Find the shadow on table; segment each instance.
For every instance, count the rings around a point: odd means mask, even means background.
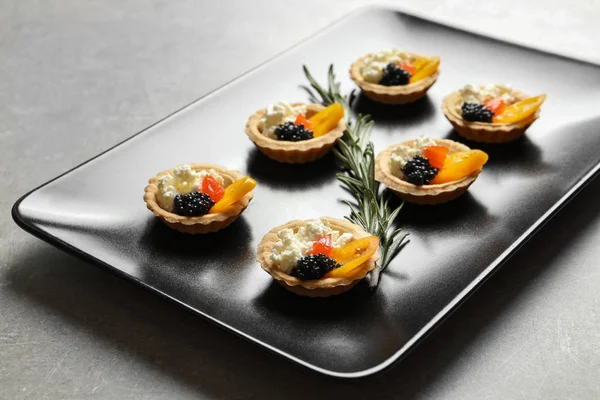
[[[8,268],[7,281],[12,283],[5,289],[14,291],[25,300],[34,302],[30,307],[43,307],[77,330],[86,331],[117,348],[125,350],[130,363],[138,368],[151,368],[179,381],[200,396],[223,398],[239,398],[251,395],[260,399],[275,398],[299,399],[312,398],[397,397],[400,393],[404,399],[422,397],[435,385],[447,378],[448,373],[459,366],[461,355],[473,351],[477,337],[493,326],[493,321],[504,314],[541,275],[552,273],[554,258],[572,243],[572,232],[583,232],[598,215],[597,205],[600,200],[600,180],[596,179],[535,237],[486,283],[484,288],[473,295],[414,351],[394,367],[381,374],[357,381],[345,381],[328,378],[286,361],[217,328],[153,295],[48,246],[24,255],[22,259]],[[589,210],[585,214],[576,210]],[[54,377],[59,378],[60,370]]]
[[[340,171],[337,165],[335,157],[332,152],[320,159],[313,162],[301,164],[294,164],[282,163],[271,159],[262,153],[257,149],[253,149],[248,155],[246,168],[249,174],[256,179],[260,185],[265,185],[274,188],[293,190],[304,189],[310,187],[318,187],[335,180],[335,173]]]
[[[370,115],[373,121],[380,127],[404,128],[410,126],[416,125],[427,119],[432,117],[435,112],[435,106],[430,98],[426,96],[413,103],[396,105],[389,105],[378,103],[370,99],[360,91],[352,104],[353,110],[357,113]]]

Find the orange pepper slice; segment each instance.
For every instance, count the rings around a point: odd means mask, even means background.
[[[370,237],[365,237],[363,238],[357,239],[337,248],[334,248],[332,257],[336,260],[336,263],[343,264],[360,254],[365,249],[369,247],[370,243]]]
[[[413,83],[423,79],[432,75],[437,71],[440,64],[440,57],[432,57],[426,60],[429,60],[421,66],[417,68],[416,72],[410,77],[409,83]],[[416,60],[419,61],[421,60]]]
[[[312,123],[302,114],[298,114],[295,120],[294,124],[299,125],[303,125],[306,130],[312,130]]]
[[[464,151],[452,153],[448,155],[443,167],[435,177],[431,180],[430,184],[440,184],[458,180],[470,175],[484,165],[487,161],[489,157],[486,153],[480,150],[471,150],[467,151]]]
[[[312,125],[313,137],[316,138],[322,136],[328,132],[335,128],[344,115],[344,109],[342,105],[338,103],[335,103],[322,110],[312,116],[309,120]]]
[[[257,183],[253,178],[246,176],[234,182],[227,187],[225,189],[223,197],[210,209],[209,213],[214,213],[225,212],[231,206],[255,188]]]
[[[332,270],[326,274],[323,278],[336,277],[351,277],[359,267],[363,265],[377,250],[379,246],[379,240],[377,236],[370,236],[358,239],[357,239],[343,246],[334,249],[333,253],[333,257],[338,263],[342,263],[342,266]]]
[[[493,117],[493,123],[514,123],[526,119],[535,113],[542,105],[546,98],[546,94],[542,94],[542,95],[531,97],[513,104],[504,108],[501,112]]]
[[[432,58],[424,57],[414,61],[412,64],[415,68],[415,72],[422,68],[423,68],[424,64],[425,66],[431,59]]]
[[[442,146],[429,146],[425,148],[423,153],[423,157],[427,158],[432,166],[438,169],[442,169],[444,165],[447,156],[449,152],[449,148]]]

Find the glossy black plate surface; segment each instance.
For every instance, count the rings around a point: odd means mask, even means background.
[[[231,331],[319,372],[341,377],[359,377],[378,372],[403,355],[448,314],[598,170],[600,157],[600,71],[599,67],[476,36],[389,10],[367,9],[350,15],[325,31],[169,117],[109,151],[26,195],[15,206],[13,214],[18,224],[36,236],[161,295]],[[548,93],[542,114],[523,140],[508,145],[482,146],[465,142],[490,154],[490,162],[466,195],[451,203],[433,208],[406,205],[397,223],[410,233],[411,241],[391,265],[374,294],[363,283],[345,295],[323,300],[311,300],[293,295],[272,282],[255,261],[255,248],[264,234],[274,226],[291,220],[326,215],[342,217],[349,211],[339,200],[348,198],[334,177],[337,168],[333,155],[309,165],[281,165],[259,154],[243,132],[249,114],[275,100],[307,101],[306,93],[298,86],[306,83],[301,68],[305,63],[323,83],[329,63],[334,63],[344,90],[355,88],[346,74],[352,61],[365,53],[392,46],[442,56],[441,76],[426,98],[410,106],[382,107],[359,95],[356,111],[371,114],[376,122],[373,137],[377,150],[421,134],[458,140],[440,110],[441,98],[467,83],[508,82],[530,94]],[[195,162],[214,162],[253,175],[259,182],[253,202],[238,222],[220,233],[192,237],[172,231],[152,216],[141,199],[148,178],[174,165]]]

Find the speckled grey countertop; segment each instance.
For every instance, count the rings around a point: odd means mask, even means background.
[[[296,3],[268,1],[229,2],[113,0],[63,1],[6,0],[0,3],[0,206],[0,399],[23,399],[337,398],[502,399],[600,399],[600,207],[600,180],[596,179],[410,356],[387,373],[359,382],[344,382],[322,377],[278,358],[219,329],[134,286],[63,253],[21,231],[11,220],[10,207],[23,193],[86,160],[281,51],[367,1],[306,1]],[[391,2],[481,31],[600,62],[600,2],[595,0],[561,1],[431,1]]]

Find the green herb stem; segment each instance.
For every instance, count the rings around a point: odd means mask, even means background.
[[[370,135],[373,122],[368,115],[359,114],[353,119],[350,104],[350,98],[341,95],[340,83],[336,81],[333,65],[330,65],[328,72],[328,88],[324,88],[315,80],[306,66],[302,67],[311,87],[305,87],[312,101],[328,106],[334,103],[340,103],[344,108],[345,120],[347,127],[342,138],[338,142],[333,151],[342,164],[343,172],[335,174],[340,183],[353,195],[355,203],[344,201],[350,208],[350,215],[346,218],[350,221],[357,224],[371,234],[379,237],[381,257],[370,276],[370,285],[372,289],[376,288],[379,282],[380,275],[401,250],[408,241],[407,234],[398,229],[392,230],[393,223],[401,210],[403,203],[393,211],[389,205],[388,199],[379,192],[379,184],[374,177],[375,155],[374,146],[370,139]]]

